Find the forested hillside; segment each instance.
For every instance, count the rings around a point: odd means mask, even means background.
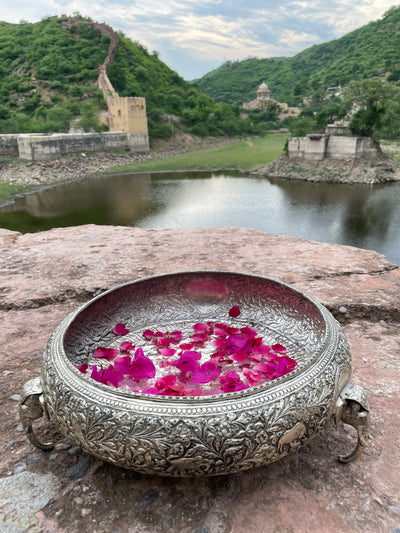
[[[176,131],[184,131],[199,135],[229,135],[261,133],[287,125],[295,135],[302,135],[310,131],[323,131],[326,124],[336,119],[353,117],[350,129],[356,134],[400,137],[400,7],[392,7],[382,18],[331,42],[314,46],[290,58],[250,59],[239,62],[230,62],[194,83],[187,82],[160,60],[157,52],[149,52],[145,47],[108,27],[77,15],[73,17],[50,17],[34,24],[22,21],[18,24],[0,23],[0,133],[43,132],[68,132],[72,124],[86,131],[100,131],[106,127],[98,121],[98,114],[107,107],[97,83],[99,70],[112,48],[113,52],[107,65],[108,76],[119,96],[142,96],[146,98],[150,138],[168,137]],[[298,119],[287,118],[279,123],[277,107],[243,112],[240,104],[254,99],[257,87],[265,80],[272,91],[272,97],[291,106],[301,104],[306,96],[308,104]],[[341,96],[327,96],[327,87],[347,87]]]
[[[36,24],[22,23],[17,25],[0,22],[0,132],[5,133],[22,132],[65,131],[73,117],[79,115],[84,116],[104,106],[103,96],[96,84],[98,73],[96,69],[104,60],[108,51],[109,37],[103,36],[90,25],[82,23],[74,26],[67,30],[62,27],[62,19],[50,18]]]
[[[133,42],[121,33],[116,34],[111,28],[104,32],[104,26],[79,16],[58,18],[54,17],[47,18],[38,23],[23,22],[16,24],[0,23],[0,133],[31,132],[64,132],[68,130],[72,121],[86,131],[103,129],[95,115],[105,107],[103,96],[97,85],[98,68],[104,61],[109,50],[110,33],[118,36],[117,52],[107,70],[108,75],[119,96],[142,96],[146,98],[150,137],[168,137],[176,128],[200,135],[227,135],[263,131],[263,120],[240,119],[240,109],[228,104],[218,103],[206,95],[196,86],[187,82],[163,63],[156,52],[149,53],[140,43]]]
[[[320,45],[316,45],[290,58],[248,59],[243,61],[227,62],[218,69],[197,80],[198,86],[217,101],[227,102],[239,105],[254,98],[257,88],[263,80],[268,84],[274,98],[281,102],[286,102],[290,105],[299,105],[305,96],[313,96],[315,101],[325,93],[328,87],[346,85],[350,82],[378,76],[385,77],[391,82],[398,83],[400,79],[400,7],[393,7],[379,20],[368,24],[338,39]]]

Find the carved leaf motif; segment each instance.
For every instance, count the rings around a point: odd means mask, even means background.
[[[87,441],[92,441],[101,443],[103,441],[112,441],[113,438],[116,432],[116,426],[112,416],[106,414],[102,415],[94,414],[96,415],[89,414],[83,422],[84,424],[86,421],[86,430],[84,434]]]

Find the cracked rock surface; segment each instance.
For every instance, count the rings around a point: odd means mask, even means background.
[[[34,531],[53,532],[177,532],[246,533],[250,531],[268,533],[308,533],[313,527],[320,532],[374,532],[391,533],[400,527],[400,477],[398,473],[400,438],[400,341],[400,268],[376,253],[352,247],[321,243],[238,228],[212,228],[185,230],[144,230],[135,228],[87,225],[33,234],[8,236],[0,244],[0,397],[4,412],[0,420],[0,487],[20,487],[20,480],[29,473],[37,480],[48,479],[49,498],[43,498],[41,505],[21,511],[24,498],[0,499],[0,531],[7,531],[4,516],[17,516]],[[233,271],[266,276],[289,284],[325,304],[342,324],[351,346],[353,362],[353,381],[366,389],[371,408],[371,442],[359,461],[344,466],[336,461],[337,454],[351,450],[355,443],[352,427],[330,425],[299,452],[265,467],[230,476],[206,479],[175,479],[146,476],[120,469],[83,455],[49,423],[43,423],[44,438],[54,439],[58,444],[52,452],[38,452],[23,435],[18,417],[17,398],[25,381],[40,374],[42,351],[51,333],[63,318],[93,296],[116,285],[147,276],[185,270],[212,270]],[[86,467],[75,476],[67,475],[71,468],[84,462]]]

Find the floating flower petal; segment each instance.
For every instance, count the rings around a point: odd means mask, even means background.
[[[132,351],[136,348],[135,347],[132,342],[128,341],[127,341],[120,343],[120,351],[123,352],[128,351]]]
[[[160,354],[166,357],[170,357],[174,355],[176,353],[176,349],[174,349],[166,347],[167,348],[162,348],[159,350]]]
[[[247,326],[239,328],[223,323],[209,321],[198,322],[192,326],[194,333],[182,341],[183,337],[182,331],[154,331],[147,328],[143,333],[143,339],[149,343],[149,357],[145,356],[142,346],[135,349],[135,344],[129,341],[122,342],[118,350],[113,348],[99,347],[93,353],[94,358],[114,361],[105,368],[92,366],[89,373],[87,363],[76,366],[80,372],[90,374],[93,379],[104,384],[135,392],[143,392],[148,394],[178,396],[197,396],[239,391],[282,376],[293,370],[297,363],[286,355],[286,348],[278,343],[271,346],[264,344],[263,339],[254,327]],[[118,323],[113,330],[115,335],[126,335],[129,331],[125,324]],[[233,306],[229,312],[230,318],[237,318],[240,314],[239,306]],[[157,369],[151,359],[152,355],[157,357]],[[154,383],[148,381],[156,377]]]
[[[191,383],[209,383],[215,378],[219,376],[221,372],[221,368],[213,361],[209,361],[202,364],[197,370],[193,372],[191,379]]]
[[[229,316],[233,318],[237,318],[240,314],[240,310],[238,306],[236,305],[229,310]]]
[[[233,392],[243,390],[249,387],[241,381],[239,376],[236,372],[232,371],[228,371],[219,377],[220,385],[221,383],[221,388],[223,392]]]
[[[253,346],[252,353],[254,354],[258,354],[265,355],[270,353],[271,351],[271,347],[268,346],[263,344],[261,344],[259,345]]]
[[[174,341],[172,342],[179,342],[182,338],[182,332],[178,330],[176,331],[174,331],[169,334],[170,338]]]
[[[110,360],[114,358],[118,355],[119,355],[119,350],[113,348],[99,347],[98,348],[97,347],[92,355],[96,358],[102,358],[108,360]]]
[[[155,367],[153,363],[149,358],[144,355],[142,348],[138,348],[135,353],[135,357],[132,364],[133,369],[132,369],[131,373],[136,380],[145,379],[150,379],[155,377],[156,371]]]
[[[125,335],[128,333],[129,333],[129,329],[127,329],[125,325],[121,323],[117,323],[113,330],[114,335],[115,334],[120,336]]]
[[[286,353],[286,348],[280,344],[274,344],[276,345],[272,345],[271,348],[274,352],[279,353]]]

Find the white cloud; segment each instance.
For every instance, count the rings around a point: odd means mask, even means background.
[[[315,43],[319,41],[318,35],[306,33],[305,32],[297,33],[294,31],[285,29],[281,34],[279,38],[279,43],[288,50],[293,49],[303,48],[308,46],[312,43]]]
[[[165,37],[168,35],[174,45],[181,48],[190,49],[194,56],[202,59],[211,57],[215,60],[222,61],[226,59],[239,59],[251,56],[269,55],[273,47],[259,39],[253,33],[248,27],[247,21],[243,20],[230,20],[222,16],[207,16],[201,17],[191,14],[177,17],[177,24],[176,29],[168,31]]]
[[[36,22],[47,16],[60,15],[59,4],[56,0],[38,0],[36,3],[29,0],[21,0],[14,3],[5,1],[1,3],[0,20],[12,23],[18,23],[22,20],[26,20],[30,22]]]
[[[389,9],[393,6],[393,0],[336,0],[327,4],[317,0],[314,2],[295,0],[289,4],[288,11],[292,11],[293,15],[309,21],[309,24],[315,27],[322,23],[331,28],[334,37],[339,37],[356,29],[366,24],[371,21],[378,20]]]
[[[339,36],[343,35],[364,25],[373,20],[379,19],[389,9],[393,6],[393,0],[373,0],[361,2],[352,2],[351,8],[350,10],[347,3],[342,0],[336,4],[338,4],[335,10],[335,17],[333,23],[334,32]]]

